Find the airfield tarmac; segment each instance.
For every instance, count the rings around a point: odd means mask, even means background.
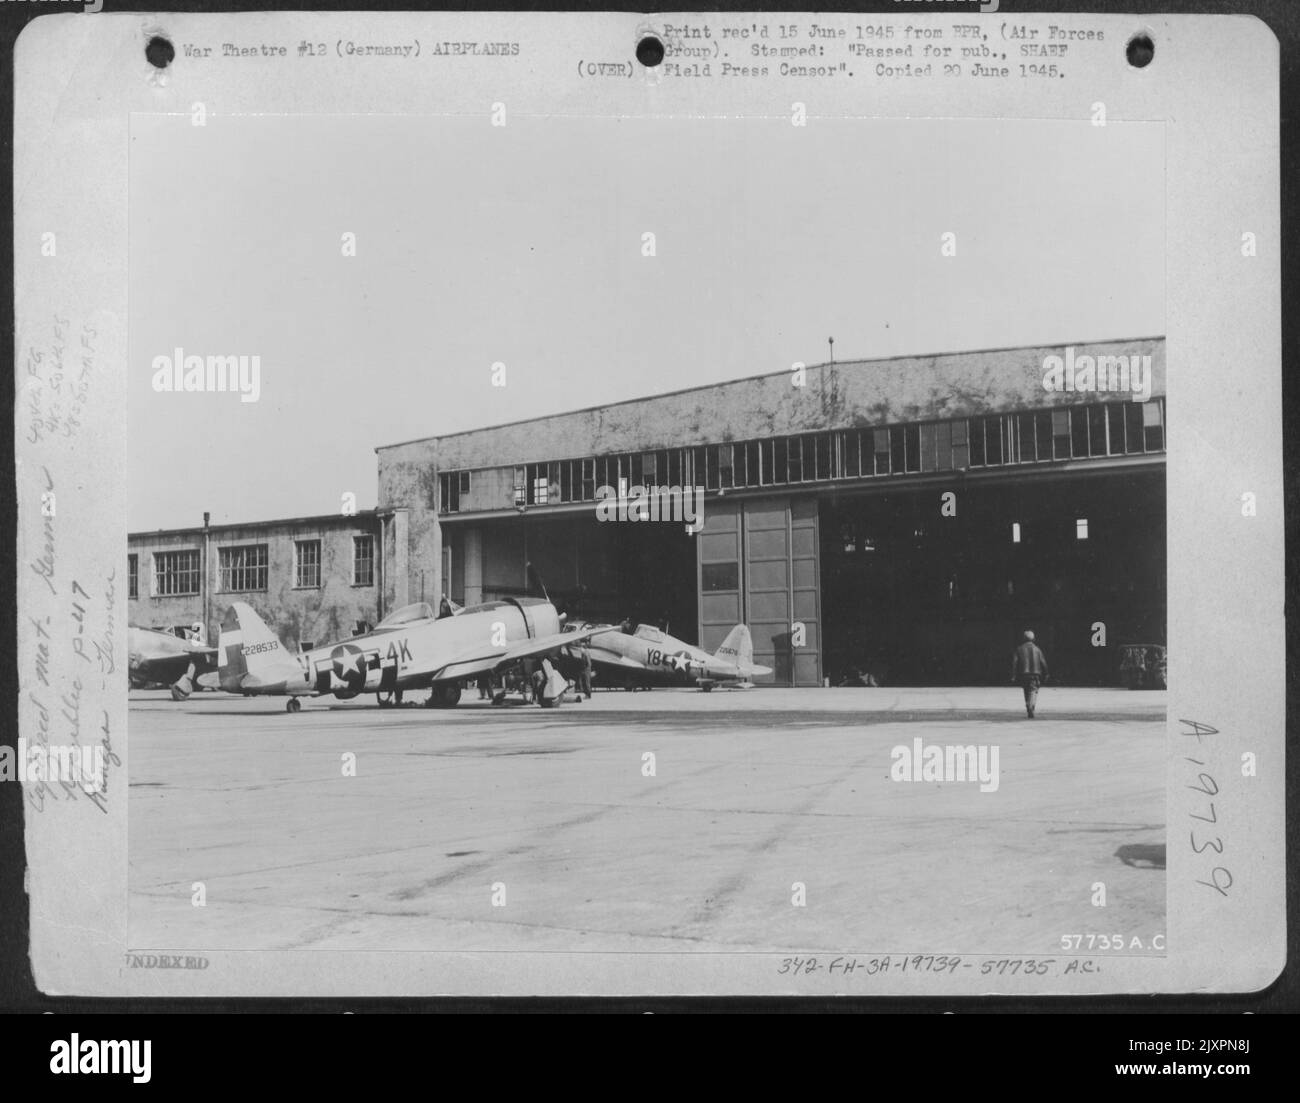
[[[1165,930],[1164,692],[1045,687],[1035,721],[1025,720],[1017,687],[961,689],[803,689],[607,691],[553,711],[522,704],[494,709],[469,689],[455,710],[375,708],[373,697],[345,703],[322,697],[289,716],[281,698],[246,699],[205,692],[177,704],[163,691],[132,692],[129,719],[130,942],[135,949],[544,950],[764,950],[836,953],[1052,954],[1064,935],[1120,934],[1143,945]],[[923,743],[999,747],[998,789],[981,793],[979,783],[891,781],[891,749]],[[1106,885],[1106,908],[1092,905],[1095,882]],[[192,906],[193,882],[203,882],[206,905]]]

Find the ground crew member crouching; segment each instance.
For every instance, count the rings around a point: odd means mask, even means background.
[[[1028,718],[1034,718],[1039,685],[1048,678],[1048,665],[1044,654],[1034,641],[1035,637],[1033,631],[1027,629],[1024,633],[1024,642],[1014,651],[1012,678],[1012,682],[1019,682],[1023,688],[1024,700]]]

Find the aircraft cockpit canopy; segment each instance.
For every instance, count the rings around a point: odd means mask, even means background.
[[[416,621],[433,618],[435,614],[433,607],[428,602],[420,602],[404,606],[396,610],[381,620],[377,626],[378,629],[388,628]]]
[[[654,643],[662,643],[664,639],[664,635],[662,631],[655,627],[649,625],[641,624],[637,628],[634,634],[636,637]]]

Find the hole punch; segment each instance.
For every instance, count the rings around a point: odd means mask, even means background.
[[[1154,45],[1151,37],[1143,32],[1132,37],[1126,45],[1126,56],[1129,64],[1135,68],[1144,68],[1152,62],[1154,53]]]
[[[636,55],[639,62],[647,68],[657,67],[662,61],[665,53],[663,43],[656,37],[652,35],[647,35],[638,42],[636,50]]]
[[[165,37],[158,35],[153,35],[149,40],[145,48],[146,58],[151,65],[160,70],[167,68],[175,58],[175,50],[173,44]]]

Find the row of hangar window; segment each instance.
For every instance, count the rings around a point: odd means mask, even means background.
[[[1144,402],[1111,402],[879,428],[828,431],[791,436],[516,466],[511,501],[461,503],[471,495],[471,471],[465,470],[441,474],[439,512],[456,514],[464,508],[487,509],[595,501],[600,487],[618,488],[621,479],[628,485],[703,486],[708,490],[776,486],[812,482],[1161,452],[1166,448],[1164,398]]]
[[[264,543],[218,547],[219,591],[231,593],[264,592],[269,589],[270,574],[269,545]],[[152,552],[153,586],[151,595],[157,597],[196,596],[201,593],[201,552],[197,548]],[[316,589],[322,587],[321,542],[318,538],[294,541],[294,589]],[[373,534],[353,535],[352,586],[372,586],[375,578],[375,548]],[[128,591],[130,599],[139,597],[139,555],[131,552],[128,556]]]

